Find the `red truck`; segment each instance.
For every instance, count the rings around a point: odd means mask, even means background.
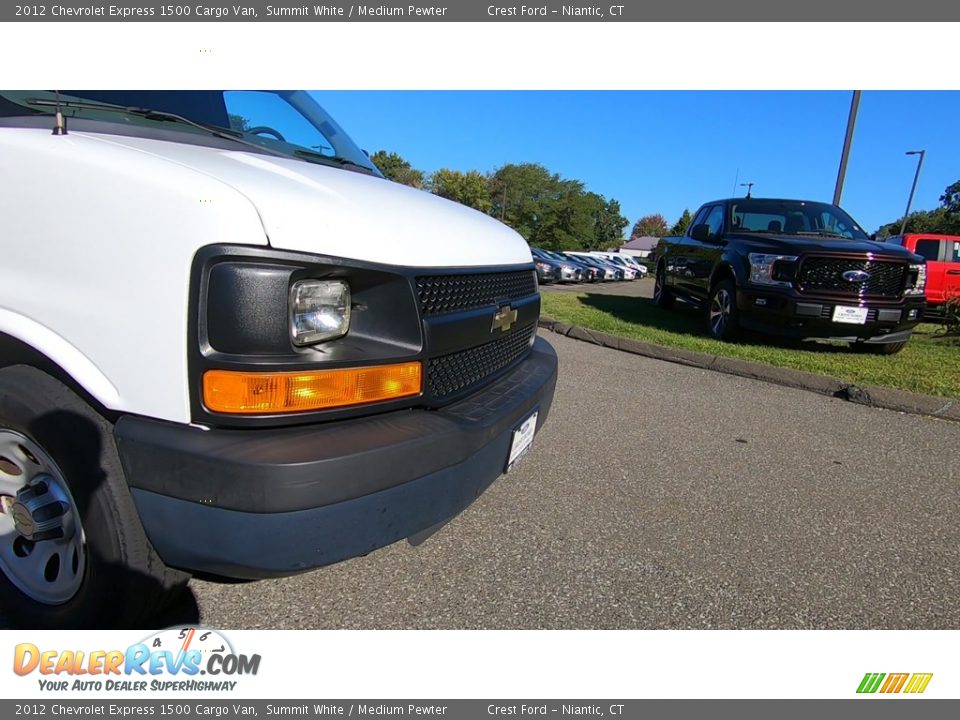
[[[927,315],[935,317],[940,314],[945,303],[952,297],[960,298],[960,236],[921,233],[890,237],[887,242],[902,246],[927,260],[926,285]]]

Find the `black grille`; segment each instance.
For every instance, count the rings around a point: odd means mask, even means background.
[[[901,263],[821,257],[811,257],[804,260],[801,266],[798,281],[798,288],[804,292],[818,291],[856,296],[897,297],[901,294],[905,282],[906,266]],[[870,276],[867,280],[860,282],[851,282],[843,278],[843,273],[849,271],[864,271]]]
[[[442,398],[476,384],[508,366],[525,355],[530,347],[530,340],[536,329],[536,324],[517,330],[492,342],[466,350],[434,358],[428,361],[427,378],[430,393],[436,398]]]
[[[416,278],[416,287],[422,314],[426,316],[466,310],[495,305],[536,294],[535,274],[533,270],[517,271],[459,275],[420,276]]]

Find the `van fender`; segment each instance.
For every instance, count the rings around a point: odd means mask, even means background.
[[[12,337],[41,354],[57,365],[88,393],[106,408],[117,410],[124,409],[122,399],[117,389],[93,362],[76,347],[64,338],[45,326],[27,317],[4,308],[0,308],[0,332]]]

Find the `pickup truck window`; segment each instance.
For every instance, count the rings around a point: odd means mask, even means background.
[[[719,205],[713,205],[710,209],[705,221],[704,221],[709,227],[711,237],[712,236],[716,236],[721,232],[723,225],[723,219],[724,213],[723,206]]]
[[[687,232],[688,236],[694,226],[705,223],[706,214],[710,210],[710,206],[703,206],[697,213],[693,220],[690,224],[688,228]]]
[[[837,207],[823,203],[786,200],[744,199],[731,205],[732,226],[739,232],[792,235],[806,235],[855,240],[868,240],[867,235],[849,216]]]
[[[939,260],[940,254],[940,241],[935,239],[920,239],[917,240],[914,252],[922,256],[929,261],[935,261]]]
[[[820,227],[832,233],[838,234],[848,238],[853,238],[853,231],[837,217],[834,213],[825,212],[820,214]]]

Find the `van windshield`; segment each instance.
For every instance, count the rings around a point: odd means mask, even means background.
[[[307,91],[127,91],[63,90],[58,93],[50,91],[0,91],[0,117],[44,114],[55,115],[59,101],[62,114],[68,118],[121,122],[129,129],[142,128],[144,136],[149,136],[151,129],[176,130],[196,136],[215,134],[237,141],[237,149],[250,148],[311,162],[348,167],[379,174],[367,156]]]

